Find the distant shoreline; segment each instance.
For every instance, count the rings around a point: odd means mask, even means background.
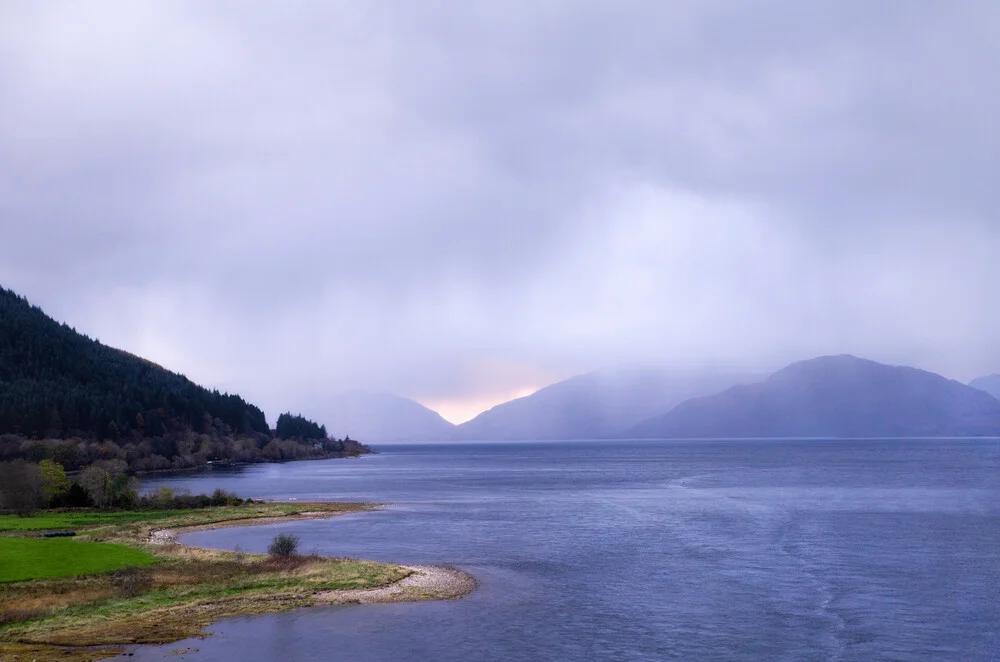
[[[253,462],[209,462],[205,464],[189,467],[140,470],[131,473],[138,477],[146,475],[175,473],[182,474],[212,471],[218,468],[239,468],[273,464],[282,464],[339,459],[348,460],[356,460],[371,455],[378,455],[378,451],[369,448],[368,452],[357,455],[339,455],[308,457],[282,460],[264,460]],[[79,471],[67,472],[67,475],[77,474]]]

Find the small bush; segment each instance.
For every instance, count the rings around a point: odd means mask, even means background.
[[[217,487],[211,495],[212,506],[235,506],[242,505],[243,500],[235,494]]]
[[[151,572],[147,569],[131,566],[115,570],[111,575],[111,582],[123,597],[134,597],[146,593],[152,588],[153,582],[153,578]]]
[[[300,540],[298,536],[287,534],[280,534],[274,537],[268,548],[268,554],[275,557],[287,557],[295,555],[298,549]]]
[[[172,508],[174,501],[174,491],[170,488],[162,485],[157,491],[153,498],[146,501],[156,507],[167,509]]]

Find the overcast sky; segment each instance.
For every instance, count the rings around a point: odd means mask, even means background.
[[[271,419],[288,408],[322,418],[324,398],[344,389],[384,390],[415,398],[456,418],[572,374],[617,364],[732,365],[761,371],[820,354],[842,352],[930,369],[963,381],[1000,369],[1000,129],[1000,2],[936,1],[488,1],[321,2],[6,0],[0,12],[0,282],[92,337],[150,358],[207,385],[238,392],[263,406]]]

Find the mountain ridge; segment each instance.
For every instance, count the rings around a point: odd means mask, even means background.
[[[649,367],[601,370],[574,376],[541,389],[530,395],[499,404],[456,427],[454,438],[462,440],[499,441],[596,438],[601,439],[615,438],[618,432],[693,396],[715,392],[742,380],[746,376],[721,370],[688,371]]]
[[[687,400],[663,415],[649,419],[626,431],[623,436],[646,438],[831,437],[836,438],[993,436],[1000,430],[1000,402],[983,392],[933,373],[908,366],[891,366],[848,355],[835,355],[815,358],[790,364],[759,383],[732,387],[718,394]]]
[[[324,410],[332,422],[330,429],[337,434],[348,434],[370,442],[437,441],[451,439],[455,426],[435,411],[412,399],[388,393],[354,390],[340,393],[326,400]]]
[[[969,386],[988,393],[994,397],[1000,400],[1000,374],[992,374],[975,379],[969,383]]]

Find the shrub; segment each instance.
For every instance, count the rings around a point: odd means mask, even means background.
[[[217,506],[238,506],[250,501],[244,500],[233,493],[217,488],[212,495],[201,494],[192,496],[187,490],[172,490],[166,487],[160,487],[155,494],[145,494],[138,497],[136,503],[139,508],[145,510],[170,509],[199,509]]]
[[[151,573],[148,569],[130,566],[115,570],[111,575],[111,582],[123,597],[135,597],[147,592],[152,588],[153,582],[153,578]]]
[[[280,534],[274,537],[268,548],[269,555],[277,557],[287,557],[295,555],[298,549],[300,540],[298,536],[287,534]]]
[[[127,509],[136,507],[138,501],[139,481],[135,478],[122,473],[112,475],[108,488],[109,502],[114,507]]]
[[[244,501],[235,494],[217,487],[211,495],[212,506],[220,506],[241,505]]]
[[[154,498],[154,505],[157,507],[167,509],[172,507],[174,502],[174,493],[172,489],[165,486],[163,486],[158,489]]]

